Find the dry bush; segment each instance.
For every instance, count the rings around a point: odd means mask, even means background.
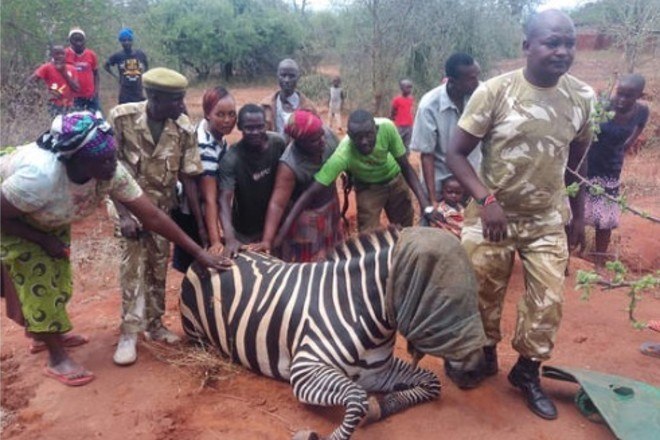
[[[145,341],[144,346],[160,361],[185,371],[186,375],[190,375],[200,380],[200,389],[208,387],[214,387],[218,382],[227,380],[234,376],[238,372],[240,367],[233,363],[212,346],[206,344],[202,345],[191,344],[169,345],[156,342]]]

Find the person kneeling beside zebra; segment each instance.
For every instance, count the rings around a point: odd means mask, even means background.
[[[451,378],[464,388],[474,386],[482,378],[475,375],[483,361],[482,348],[486,340],[478,309],[476,280],[466,253],[453,235],[439,229],[415,227],[401,230],[390,228],[353,238],[338,246],[325,262],[313,263],[286,263],[272,256],[248,251],[240,253],[232,267],[222,273],[192,265],[183,282],[180,303],[183,327],[189,337],[202,343],[210,343],[233,360],[254,371],[273,378],[290,382],[295,396],[304,403],[326,406],[341,405],[346,408],[343,421],[327,439],[349,439],[362,419],[376,421],[406,408],[439,397],[441,384],[435,374],[415,365],[424,353],[444,358]],[[397,330],[407,339],[409,352],[413,353],[414,365],[394,357],[393,352]],[[293,439],[320,439],[316,433],[301,430]],[[369,397],[367,392],[384,393],[379,397]]]

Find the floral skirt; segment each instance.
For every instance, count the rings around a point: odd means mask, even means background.
[[[591,189],[587,189],[587,193],[585,199],[585,221],[587,225],[591,225],[597,229],[607,230],[617,228],[619,224],[621,209],[619,204],[608,199],[603,195],[596,195],[592,194]],[[613,197],[618,197],[619,193],[620,181],[614,178],[602,177],[593,177],[588,180],[591,184],[600,186],[607,194]]]
[[[14,236],[2,234],[0,242],[0,258],[8,271],[15,289],[20,305],[27,331],[34,333],[65,333],[72,329],[66,310],[66,306],[72,294],[72,284],[71,265],[69,259],[52,258],[36,243]],[[66,244],[70,244],[70,225],[55,230],[50,233]]]
[[[289,262],[310,262],[323,260],[327,252],[332,250],[336,245],[343,240],[343,231],[340,218],[338,197],[334,196],[331,201],[321,207],[304,211],[296,220],[289,231],[276,255],[283,260]]]

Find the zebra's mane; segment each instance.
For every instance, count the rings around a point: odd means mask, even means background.
[[[334,249],[327,254],[325,261],[335,261],[344,259],[348,248],[353,248],[357,245],[361,245],[361,247],[369,247],[373,241],[386,241],[389,237],[393,241],[397,240],[400,234],[400,228],[394,225],[388,225],[387,227],[375,229],[367,232],[363,232],[351,237],[335,246]]]

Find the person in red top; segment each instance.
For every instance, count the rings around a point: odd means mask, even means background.
[[[78,110],[87,110],[93,112],[100,110],[98,95],[99,86],[98,59],[95,52],[85,47],[85,34],[83,30],[79,28],[72,28],[69,33],[69,37],[70,47],[66,47],[65,54],[66,63],[75,66],[80,87],[74,98],[74,107]]]
[[[413,85],[412,81],[408,79],[403,79],[398,83],[402,94],[392,99],[391,107],[390,118],[395,124],[404,143],[407,152],[409,152],[409,146],[412,134],[413,118],[414,120],[413,111],[414,99],[412,95]]]
[[[33,83],[40,79],[44,82],[48,89],[50,96],[48,108],[49,114],[53,117],[59,114],[66,114],[72,109],[74,95],[79,89],[79,85],[76,75],[75,67],[65,64],[65,52],[64,47],[60,45],[56,45],[51,48],[51,60],[38,67],[28,79],[26,83]]]

